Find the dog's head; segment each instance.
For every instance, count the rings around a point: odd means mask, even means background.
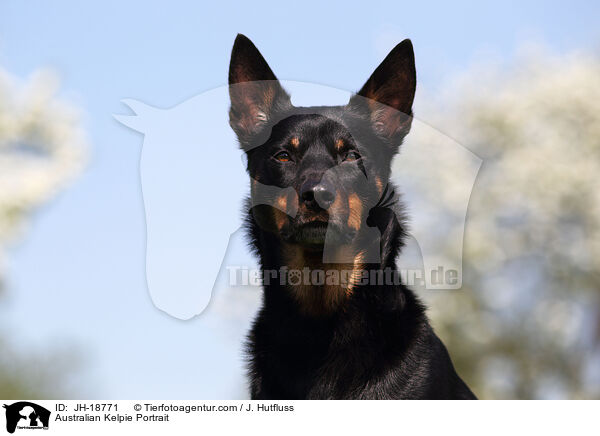
[[[361,89],[345,106],[327,107],[293,107],[289,97],[260,53],[248,38],[239,34],[233,48],[229,73],[231,105],[230,123],[247,155],[248,171],[252,181],[252,197],[254,218],[262,228],[275,234],[283,241],[310,251],[321,251],[326,240],[342,244],[351,244],[360,238],[372,209],[383,204],[389,195],[388,183],[392,158],[410,129],[416,78],[413,49],[410,40],[405,40],[396,46],[374,72]]]

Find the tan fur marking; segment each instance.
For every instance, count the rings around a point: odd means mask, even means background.
[[[363,262],[364,258],[364,251],[361,251],[356,255],[354,259],[352,272],[346,294],[350,296],[354,288],[361,281],[362,271],[364,268]]]
[[[288,283],[286,287],[298,303],[303,312],[315,316],[321,316],[331,313],[341,307],[348,299],[361,281],[365,255],[363,251],[356,252],[356,247],[345,244],[338,247],[333,259],[333,263],[323,263],[323,253],[306,252],[301,246],[290,244],[284,244],[283,251],[284,264],[288,267],[288,271],[293,270],[302,271],[302,279],[300,283]],[[329,210],[329,220],[333,216],[348,215],[348,226],[356,230],[360,230],[364,206],[358,195],[353,193],[346,199],[336,191],[336,198]],[[304,268],[308,268],[309,277],[316,270],[325,271],[325,284],[319,285],[304,282]],[[337,283],[327,283],[327,271],[337,271],[338,280],[344,280]]]
[[[276,206],[274,209],[274,216],[276,225],[279,230],[281,230],[285,224],[287,217],[287,195],[282,195],[277,198],[276,202]]]
[[[290,140],[290,144],[294,147],[296,148],[298,147],[300,143],[299,138],[295,137],[294,137]]]
[[[343,209],[343,203],[342,196],[339,191],[335,191],[335,199],[331,206],[329,207],[328,212],[330,216],[338,216],[344,212]]]
[[[347,223],[349,227],[355,230],[359,230],[361,226],[362,219],[363,205],[360,199],[357,194],[353,193],[348,197],[349,211],[348,221]]]
[[[278,209],[275,208],[273,214],[274,212],[274,216],[276,227],[277,225],[278,230],[281,230],[285,224],[287,215],[283,212]]]
[[[285,195],[281,195],[283,196],[279,196],[277,200],[277,207],[283,212],[287,212],[287,196]]]
[[[344,145],[344,143],[343,139],[337,139],[335,143],[335,147],[337,150],[341,150]]]
[[[380,195],[383,191],[383,186],[382,182],[380,178],[376,176],[375,178],[375,182],[377,189]]]
[[[340,277],[343,271],[349,271],[352,267],[348,264],[323,264],[319,258],[315,258],[314,255],[306,254],[301,247],[293,245],[286,245],[284,248],[284,257],[286,261],[286,266],[291,270],[301,271],[302,277],[302,282],[294,285],[288,283],[287,287],[298,302],[300,307],[305,313],[318,316],[330,313],[340,306],[351,294],[348,289],[351,283],[346,284],[339,283],[334,285],[326,284],[320,286],[308,283],[304,283],[304,269],[309,268],[309,277],[314,270],[330,271],[333,270],[338,270],[338,277]],[[348,281],[352,282],[355,273],[351,272]]]

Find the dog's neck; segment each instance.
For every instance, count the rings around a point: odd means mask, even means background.
[[[249,214],[250,233],[259,256],[263,275],[266,300],[274,293],[278,299],[282,291],[286,291],[301,312],[311,316],[326,316],[342,309],[355,293],[360,292],[362,287],[370,286],[361,281],[371,273],[387,269],[396,270],[395,261],[402,243],[403,229],[394,212],[375,214],[374,224],[379,230],[381,237],[374,240],[369,244],[362,243],[342,245],[326,252],[319,250],[309,250],[297,244],[287,243],[274,234],[262,229]]]
[[[364,252],[355,250],[351,247],[341,247],[339,251],[344,251],[339,262],[323,262],[324,254],[320,251],[315,252],[305,250],[296,245],[281,244],[283,265],[287,268],[287,278],[285,286],[303,312],[313,315],[322,315],[329,314],[340,308],[350,297],[359,285],[363,272],[366,267],[364,263]],[[300,272],[300,281],[296,280],[291,276]]]

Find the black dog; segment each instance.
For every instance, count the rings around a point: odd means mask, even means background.
[[[408,39],[397,45],[347,105],[335,107],[295,107],[262,56],[249,39],[239,34],[233,48],[229,74],[231,104],[230,123],[247,155],[247,169],[251,178],[251,196],[248,201],[247,230],[263,271],[264,302],[249,336],[249,370],[252,399],[475,399],[474,395],[456,373],[445,347],[429,325],[424,309],[414,294],[399,282],[395,260],[402,245],[404,226],[398,196],[389,182],[391,161],[411,126],[416,77],[412,44]]]

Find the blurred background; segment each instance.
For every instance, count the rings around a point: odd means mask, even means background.
[[[462,290],[418,292],[427,302],[432,323],[449,349],[458,371],[480,398],[600,398],[600,163],[600,7],[592,2],[504,2],[494,5],[458,1],[451,4],[379,2],[359,6],[341,2],[306,2],[284,7],[277,3],[189,5],[184,2],[75,2],[3,1],[0,12],[0,398],[215,398],[246,398],[240,343],[258,304],[259,291],[217,287],[207,311],[187,322],[176,319],[153,307],[145,281],[145,217],[138,170],[143,136],[119,124],[111,114],[127,112],[119,100],[132,97],[162,108],[172,107],[202,92],[225,85],[231,45],[238,31],[252,38],[280,78],[320,84],[351,91],[359,88],[386,54],[403,38],[412,38],[416,53],[418,84],[414,115],[483,159],[469,203],[464,240]],[[443,195],[425,180],[418,188],[421,196],[438,205],[435,220],[441,227],[456,218],[451,191]],[[418,131],[408,139],[405,148],[428,139]],[[232,258],[247,263],[248,253],[227,253]],[[230,171],[243,174],[242,158]]]

